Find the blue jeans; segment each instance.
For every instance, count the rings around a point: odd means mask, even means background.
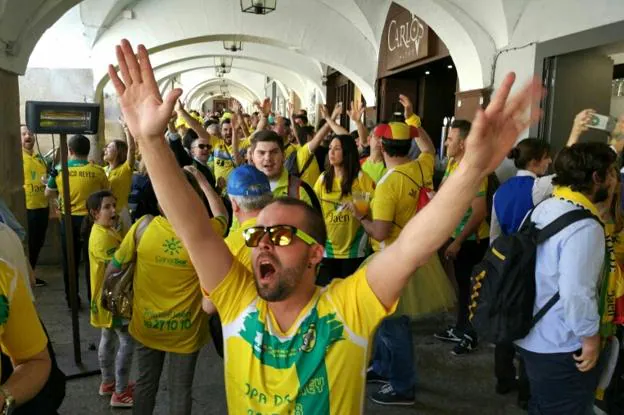
[[[391,317],[383,320],[376,333],[374,340],[374,346],[373,363],[372,368],[375,373],[388,379],[391,385],[396,393],[411,396],[415,391],[416,378],[410,321],[407,316],[400,316],[398,317]]]
[[[597,386],[600,371],[598,365],[588,372],[580,372],[576,366],[576,362],[573,358],[573,353],[562,353],[540,354],[517,348],[524,360],[527,374],[530,383],[531,395],[529,403],[529,415],[584,415],[593,414],[594,393]]]

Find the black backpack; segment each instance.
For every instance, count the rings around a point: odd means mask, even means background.
[[[564,214],[542,229],[538,229],[530,219],[533,211],[529,213],[528,217],[517,233],[497,238],[490,247],[482,261],[474,267],[472,277],[472,292],[470,309],[470,319],[480,338],[495,344],[512,342],[525,337],[533,327],[559,299],[559,291],[535,315],[533,314],[536,291],[535,273],[537,246],[575,222],[585,219],[594,219],[600,223],[596,217],[584,209],[576,209]]]

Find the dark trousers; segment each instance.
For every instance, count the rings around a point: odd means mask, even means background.
[[[513,385],[516,378],[516,372],[518,375],[518,396],[519,400],[528,400],[530,393],[529,383],[523,359],[520,357],[519,362],[518,373],[514,365],[514,359],[516,355],[516,347],[510,343],[505,344],[497,344],[495,350],[495,373],[498,383],[508,385]]]
[[[537,354],[520,348],[519,352],[524,359],[531,389],[531,398],[529,402],[529,415],[586,415],[593,414],[594,393],[598,383],[599,374],[598,365],[588,372],[580,372],[577,368],[572,353]]]
[[[413,396],[415,390],[416,376],[410,321],[407,316],[402,316],[398,317],[390,317],[383,320],[376,333],[374,339],[374,345],[372,369],[375,373],[388,379],[395,392],[405,395]]]
[[[324,258],[321,263],[320,269],[315,283],[320,286],[326,286],[335,278],[345,278],[351,275],[355,272],[365,259],[366,258],[337,259],[335,258]]]
[[[28,242],[29,260],[32,268],[35,269],[40,252],[44,244],[49,220],[49,207],[38,209],[27,209]]]
[[[460,249],[454,262],[455,277],[458,285],[458,298],[457,319],[456,328],[463,332],[469,332],[474,335],[471,324],[469,320],[469,310],[471,291],[471,276],[473,267],[483,259],[489,245],[489,239],[483,239],[479,241],[464,241]]]
[[[73,252],[75,261],[74,266],[76,281],[77,292],[78,294],[79,266],[82,252],[87,250],[87,255],[84,255],[86,284],[87,288],[87,294],[90,304],[90,279],[88,262],[88,240],[85,244],[81,239],[81,228],[84,216],[77,216],[71,215],[71,226],[74,244]],[[63,256],[63,273],[65,289],[65,294],[68,305],[70,304],[69,277],[69,268],[67,252],[66,235],[65,230],[64,221],[62,218],[61,223],[61,241]]]

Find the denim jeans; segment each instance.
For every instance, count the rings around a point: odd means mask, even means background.
[[[156,396],[158,391],[160,378],[164,364],[165,356],[168,356],[168,375],[169,409],[167,413],[171,415],[186,415],[191,413],[192,403],[192,388],[195,369],[199,351],[188,354],[173,353],[152,349],[135,340],[136,344],[135,352],[138,368],[138,376],[134,392],[134,398],[133,415],[152,415],[155,407]]]
[[[599,371],[599,365],[587,372],[580,372],[576,366],[576,362],[573,358],[573,353],[559,353],[545,354],[535,353],[519,348],[518,350],[524,361],[531,388],[531,397],[529,403],[529,415],[586,415],[593,414],[594,393],[598,383]]]
[[[414,393],[416,381],[416,377],[412,339],[410,327],[410,319],[406,316],[401,316],[397,317],[390,317],[382,321],[378,329],[374,338],[374,346],[373,363],[372,368],[375,373],[388,379],[395,392],[401,394],[410,396]]]

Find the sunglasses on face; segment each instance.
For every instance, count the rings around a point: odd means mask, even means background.
[[[197,148],[198,148],[202,150],[210,149],[210,145],[206,144],[197,144]]]
[[[271,243],[275,246],[287,246],[293,243],[295,236],[302,240],[305,244],[312,246],[318,242],[313,237],[301,230],[293,226],[287,225],[276,225],[266,227],[260,226],[256,226],[248,228],[243,231],[243,235],[247,247],[257,247],[264,236],[268,233]]]

